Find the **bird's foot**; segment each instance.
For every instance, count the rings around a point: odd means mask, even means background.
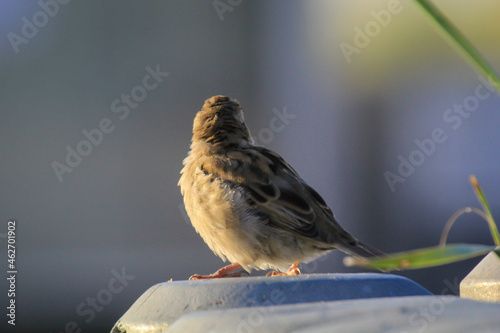
[[[301,273],[300,269],[298,267],[299,263],[297,262],[296,262],[289,268],[287,272],[271,271],[266,274],[266,276],[287,276],[300,275]]]
[[[195,274],[190,277],[189,280],[194,280],[209,279],[216,278],[237,277],[241,277],[242,274],[249,274],[245,271],[239,271],[235,272],[233,271],[243,267],[240,264],[236,263],[224,267],[220,269],[214,273],[209,275],[203,275]]]

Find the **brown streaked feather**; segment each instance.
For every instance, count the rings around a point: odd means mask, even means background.
[[[289,232],[298,236],[312,238],[320,242],[329,244],[333,247],[336,243],[345,244],[355,244],[356,240],[337,223],[331,210],[319,194],[307,184],[289,164],[278,154],[262,147],[251,147],[235,152],[231,151],[227,155],[247,162],[251,160],[250,167],[245,163],[236,164],[227,158],[217,158],[218,164],[211,170],[225,182],[230,181],[232,188],[238,188],[269,217],[268,225],[277,229]],[[236,167],[223,167],[220,163],[225,163]]]

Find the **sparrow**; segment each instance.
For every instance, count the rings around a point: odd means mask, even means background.
[[[228,97],[219,95],[207,99],[194,120],[192,141],[188,155],[184,160],[179,183],[186,211],[193,226],[213,252],[223,260],[232,263],[209,275],[192,275],[190,280],[239,276],[245,271],[250,273],[252,269],[272,271],[266,275],[300,275],[299,263],[311,261],[331,250],[336,249],[357,257],[382,256],[382,252],[357,240],[341,227],[325,200],[276,152],[256,145],[245,122],[242,108],[238,102]]]

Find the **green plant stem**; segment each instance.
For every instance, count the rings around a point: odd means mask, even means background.
[[[493,69],[476,49],[458,29],[454,26],[452,22],[447,19],[442,12],[428,0],[415,0],[428,15],[433,23],[444,36],[447,41],[461,54],[477,72],[490,82],[500,95],[500,78]]]
[[[486,216],[487,222],[488,222],[493,239],[496,246],[500,246],[500,235],[492,214],[490,208],[489,204],[483,192],[481,187],[480,187],[476,177],[472,174],[469,179],[477,198],[481,205]]]

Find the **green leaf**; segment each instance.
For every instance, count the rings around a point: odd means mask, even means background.
[[[439,9],[428,0],[414,0],[420,6],[428,16],[439,32],[441,32],[445,38],[469,63],[473,68],[485,78],[490,80],[493,87],[500,93],[500,79],[491,66],[468,40]]]
[[[368,258],[361,258],[347,257],[343,259],[346,266],[358,266],[379,269],[383,271],[388,271],[398,269],[416,269],[437,266],[467,259],[486,254],[491,251],[495,250],[495,246],[491,246],[476,244],[451,244],[443,247],[439,246],[426,248],[404,252],[378,257]]]

